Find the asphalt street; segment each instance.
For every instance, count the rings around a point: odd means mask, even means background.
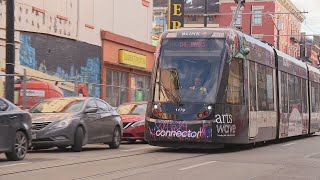
[[[73,179],[79,180],[94,179],[115,179],[142,180],[146,179],[161,180],[217,179],[222,180],[234,179],[241,180],[272,180],[276,179],[313,180],[320,179],[320,136],[318,134],[311,137],[293,139],[279,143],[274,143],[260,144],[254,147],[232,147],[221,149],[202,150],[176,149],[156,147],[141,143],[134,144],[122,143],[119,149],[113,150],[106,145],[90,145],[85,147],[83,151],[79,153],[75,153],[68,149],[66,150],[52,149],[36,151],[30,151],[25,160],[17,162],[8,162],[3,154],[0,155],[0,180],[30,180]]]

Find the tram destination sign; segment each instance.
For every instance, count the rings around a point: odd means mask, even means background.
[[[188,48],[195,49],[202,49],[202,50],[210,48],[211,45],[210,40],[211,39],[175,39],[173,40],[167,40],[169,41],[165,43],[165,47],[171,49],[190,49]]]

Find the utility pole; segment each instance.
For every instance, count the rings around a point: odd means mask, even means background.
[[[13,75],[15,71],[15,50],[14,31],[15,33],[14,24],[14,5],[15,1],[13,0],[7,0],[6,3],[6,73],[7,77],[6,75],[5,91],[5,96],[10,102],[14,102],[14,77]]]
[[[280,30],[281,29],[277,28],[277,36],[278,34],[277,39],[277,49],[280,50]]]
[[[205,8],[204,17],[204,27],[207,27],[208,19],[208,7],[207,6],[208,2],[209,1],[205,0],[205,4],[204,8],[205,6],[204,10]]]
[[[280,23],[280,19],[278,15],[277,20],[277,28],[276,26],[277,32],[277,48],[280,52],[280,29],[282,29],[282,24]]]
[[[250,17],[250,22],[249,20],[250,23],[250,27],[249,34],[251,37],[252,33],[252,27],[253,29],[252,23],[253,15],[252,17],[253,9],[253,5],[249,6],[251,7],[250,13],[251,11]]]

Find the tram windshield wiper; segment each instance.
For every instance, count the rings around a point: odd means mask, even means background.
[[[163,86],[161,82],[156,82],[159,86],[160,91],[162,91],[163,97],[165,97],[169,96],[171,97],[167,99],[170,100],[174,103],[178,104],[182,104],[180,103],[181,99],[179,95],[179,97],[177,97],[173,94],[172,93],[167,87]],[[159,96],[161,96],[160,94],[162,93],[159,93]]]

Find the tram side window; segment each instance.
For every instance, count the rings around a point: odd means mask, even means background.
[[[312,112],[320,112],[320,108],[319,110],[320,107],[319,105],[320,97],[319,92],[320,94],[319,84],[314,82],[312,82],[311,85],[312,86],[311,89],[311,98]]]
[[[295,77],[295,104],[297,104],[299,112],[302,112],[302,103],[301,88],[301,78],[297,77]]]
[[[242,83],[243,79],[242,80],[243,75],[243,71],[242,60],[240,59],[235,59],[232,59],[229,69],[228,85],[227,96],[227,103],[234,104],[239,104],[243,102],[242,100],[243,96],[243,87]]]
[[[249,67],[249,76],[250,84],[249,82],[250,90],[250,111],[256,111],[256,79],[255,68],[255,64],[254,62],[250,62]]]
[[[306,80],[304,79],[302,79],[302,88],[301,86],[302,90],[301,92],[302,94],[302,108],[304,109],[302,109],[304,113],[307,113],[308,111],[307,96],[308,98],[307,93],[307,89]]]
[[[315,112],[320,112],[319,107],[319,102],[320,104],[319,99],[320,99],[319,96],[320,96],[319,93],[319,84],[318,83],[314,83],[315,85],[314,84],[315,90]]]
[[[317,84],[313,82],[311,84],[311,112],[316,112],[316,99],[315,95],[316,91],[315,93],[316,88],[315,87]]]
[[[274,98],[273,79],[273,69],[269,67],[262,65],[257,65],[257,78],[258,102],[258,110],[261,111],[274,111]]]
[[[288,75],[289,89],[289,111],[291,112],[293,108],[298,108],[299,112],[302,112],[302,106],[303,106],[302,102],[301,88],[302,90],[301,78],[292,75]]]
[[[292,75],[288,75],[288,85],[289,101],[289,111],[290,113],[292,109],[295,101],[295,77]]]
[[[287,80],[287,74],[283,72],[281,74],[281,96],[282,112],[284,113],[288,113],[288,91],[287,87],[288,89]]]

